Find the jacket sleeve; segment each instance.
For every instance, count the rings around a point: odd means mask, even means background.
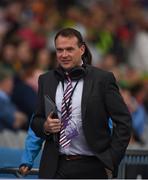
[[[32,130],[30,126],[29,127],[25,141],[25,146],[21,160],[21,165],[19,166],[24,165],[26,165],[31,168],[32,168],[34,161],[36,157],[39,153],[41,149],[44,139],[42,139],[36,136],[36,135],[33,130]],[[32,123],[33,117],[33,115],[30,121],[30,125]]]
[[[38,97],[36,110],[34,114],[33,115],[31,126],[32,130],[35,132],[36,136],[37,136],[43,139],[46,139],[50,137],[50,135],[46,135],[44,132],[44,130],[43,126],[46,119],[45,114],[44,98],[43,89],[43,79],[42,74],[39,78],[38,83]]]
[[[39,153],[41,149],[43,141],[44,140],[36,136],[32,129],[29,127],[28,133],[26,138],[25,141],[25,149],[24,149],[21,161],[21,164],[24,164],[31,168],[32,168],[34,161],[36,157]]]
[[[122,96],[120,94],[119,89],[116,83],[116,81],[112,73],[108,73],[108,78],[105,89],[105,103],[107,111],[113,122],[113,126],[112,138],[110,146],[110,151],[112,155],[113,162],[114,164],[118,164],[121,160],[123,157],[129,142],[131,134],[131,116],[126,105],[123,100]]]

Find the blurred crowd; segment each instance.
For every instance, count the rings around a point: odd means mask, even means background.
[[[1,0],[0,3],[0,110],[0,131],[1,135],[0,140],[0,146],[6,145],[6,136],[9,141],[8,145],[14,146],[15,143],[8,138],[9,133],[13,132],[15,139],[19,137],[25,137],[20,132],[26,133],[33,112],[34,112],[37,100],[38,79],[39,75],[51,69],[57,66],[54,45],[54,36],[58,30],[64,27],[71,27],[75,28],[81,32],[86,42],[92,53],[93,60],[89,63],[97,67],[113,72],[119,85],[121,93],[133,117],[133,131],[129,147],[144,147],[148,146],[148,93],[148,1],[146,0],[83,0],[31,0]]]

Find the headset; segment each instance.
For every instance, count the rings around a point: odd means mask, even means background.
[[[69,70],[66,70],[60,66],[54,70],[55,75],[58,80],[63,82],[66,78],[67,80],[66,73],[67,71],[69,74],[69,78],[70,76],[71,80],[78,80],[85,77],[86,73],[86,65],[84,64],[81,65],[83,66],[78,66],[73,68]]]

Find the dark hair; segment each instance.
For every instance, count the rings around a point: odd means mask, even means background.
[[[71,28],[65,28],[61,30],[56,34],[55,38],[55,42],[56,40],[59,36],[68,37],[76,37],[78,41],[78,45],[79,47],[83,45],[85,46],[85,51],[83,55],[82,54],[82,59],[84,64],[91,64],[92,58],[91,52],[90,51],[86,44],[83,40],[83,38],[80,32],[75,29]]]

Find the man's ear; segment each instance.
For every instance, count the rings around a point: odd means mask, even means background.
[[[85,52],[85,45],[81,45],[80,49],[81,51],[81,57]]]

